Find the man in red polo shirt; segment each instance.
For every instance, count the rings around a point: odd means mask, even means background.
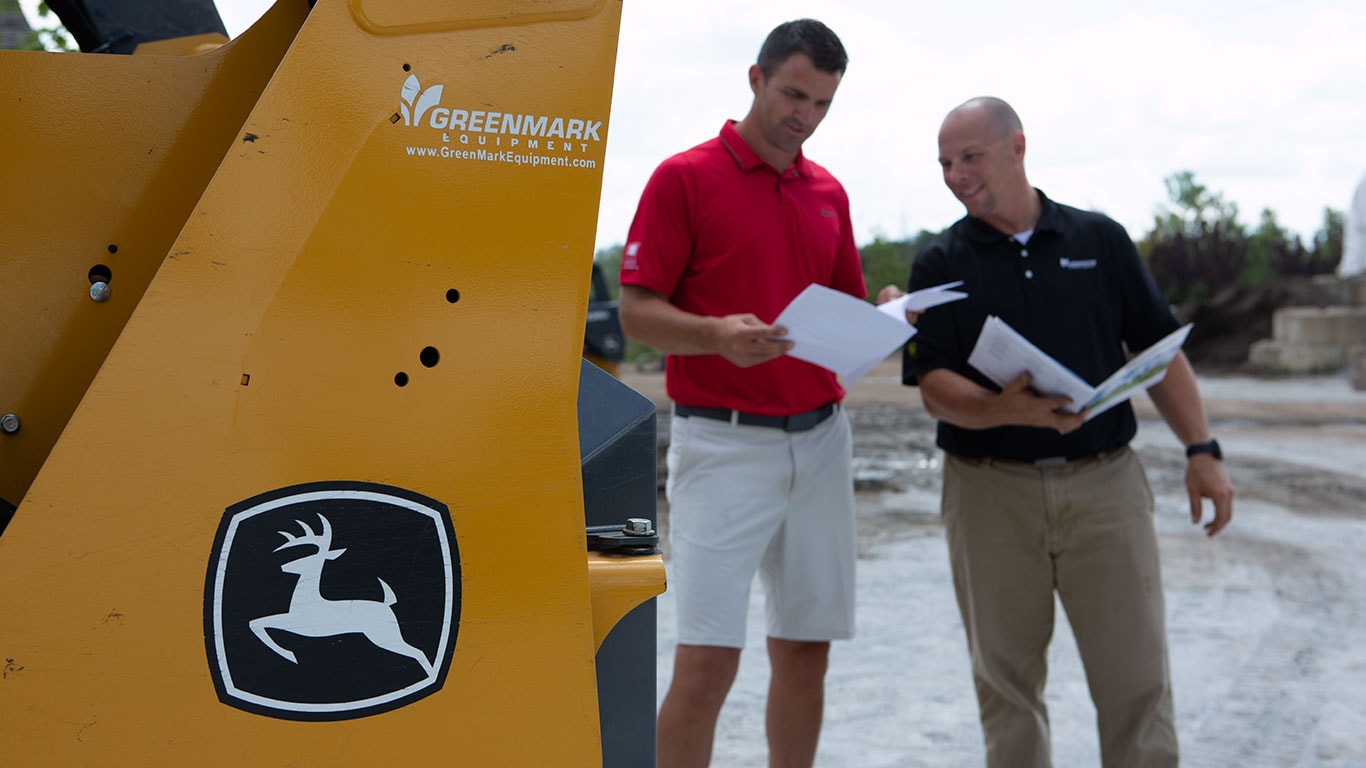
[[[838,37],[818,21],[806,19],[781,24],[770,33],[748,75],[754,101],[745,119],[724,124],[718,137],[668,159],[657,168],[644,191],[622,257],[620,312],[625,333],[667,353],[665,382],[674,406],[668,459],[670,589],[678,605],[678,637],[673,678],[658,715],[659,768],[708,765],[717,717],[735,676],[744,640],[750,583],[758,571],[766,592],[771,680],[766,717],[771,766],[810,766],[814,760],[823,710],[824,681],[830,641],[852,637],[856,550],[849,422],[839,403],[844,393],[832,372],[790,357],[784,330],[771,324],[785,306],[812,282],[863,298],[866,292],[844,189],[827,171],[804,157],[800,147],[825,117],[848,59]]]

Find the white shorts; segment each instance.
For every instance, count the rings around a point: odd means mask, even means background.
[[[761,574],[766,598],[769,637],[805,641],[826,641],[853,637],[854,627],[856,541],[851,432],[843,407],[810,431],[789,433],[772,427],[737,425],[704,417],[672,418],[666,491],[670,507],[668,588],[676,594],[679,644],[743,648],[750,589],[756,570]]]

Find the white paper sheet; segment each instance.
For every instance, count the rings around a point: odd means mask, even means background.
[[[907,310],[922,312],[932,307],[966,298],[968,294],[964,292],[949,290],[962,285],[962,281],[956,281],[906,294],[877,306],[880,311],[905,321],[905,314]]]
[[[1098,386],[1092,387],[1083,379],[1034,345],[998,317],[988,316],[967,362],[1002,388],[1021,373],[1029,371],[1031,388],[1042,394],[1066,396],[1073,401],[1062,409],[1073,414],[1090,407],[1088,420],[1161,381],[1171,361],[1179,351],[1192,326],[1187,324],[1137,355]]]
[[[899,319],[879,310],[871,304],[845,293],[813,283],[794,299],[773,323],[787,329],[784,339],[796,343],[789,355],[823,367],[843,376],[846,384],[852,383],[907,341],[915,332],[902,315]]]

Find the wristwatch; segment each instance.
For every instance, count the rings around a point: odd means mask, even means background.
[[[1198,443],[1187,446],[1185,452],[1188,459],[1199,454],[1209,454],[1218,460],[1222,460],[1223,456],[1221,448],[1216,439],[1211,439],[1207,441]]]

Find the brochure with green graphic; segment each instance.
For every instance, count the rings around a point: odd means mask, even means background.
[[[1094,387],[1032,343],[996,316],[988,316],[967,362],[1001,388],[1025,371],[1030,374],[1031,388],[1043,394],[1069,397],[1073,401],[1063,409],[1073,414],[1089,408],[1088,420],[1161,381],[1192,328],[1191,323],[1181,327],[1137,355],[1103,382]]]

